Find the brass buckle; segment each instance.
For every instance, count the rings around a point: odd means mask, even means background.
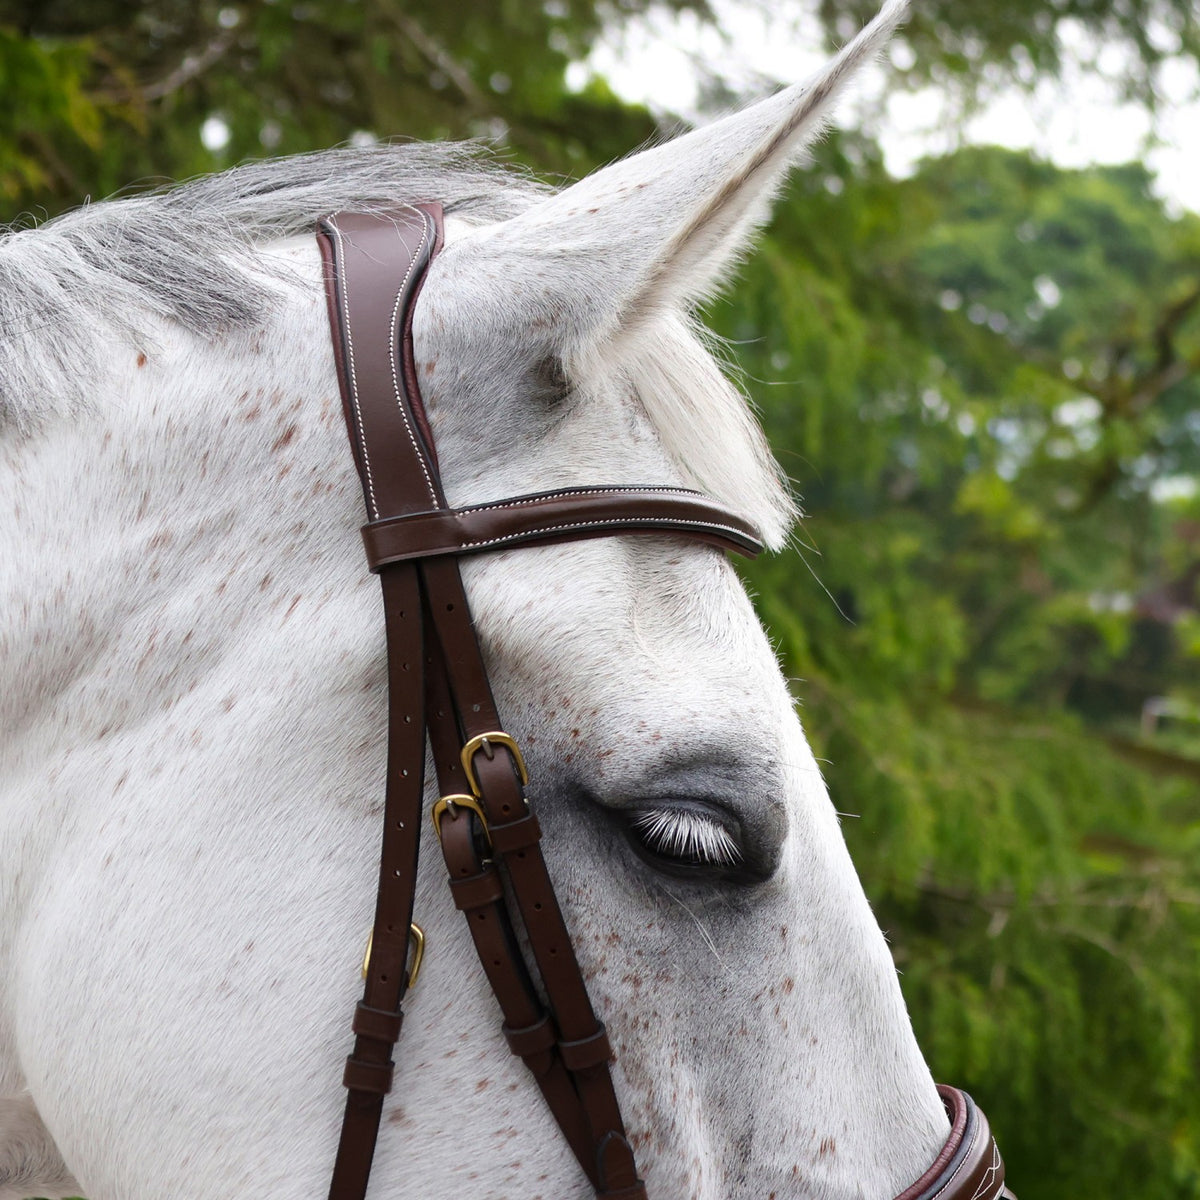
[[[411,964],[408,968],[407,977],[407,988],[411,990],[416,984],[424,957],[426,939],[422,928],[415,923],[411,923],[409,933],[409,942],[411,953]],[[373,945],[373,927],[369,934],[362,963],[361,973],[364,980],[367,978]]]
[[[452,812],[458,808],[470,809],[480,821],[485,839],[490,847],[491,843],[490,832],[487,818],[479,798],[475,795],[459,794],[450,794],[440,798],[434,805],[431,812],[431,818],[440,843],[442,839],[441,818],[448,810]]]
[[[514,759],[522,786],[527,785],[529,780],[528,770],[521,751],[515,740],[509,734],[499,731],[494,731],[472,737],[464,746],[461,752],[461,761],[470,786],[475,797],[481,797],[479,781],[474,769],[473,761],[476,754],[482,750],[490,760],[493,756],[493,744],[502,746],[508,750]]]

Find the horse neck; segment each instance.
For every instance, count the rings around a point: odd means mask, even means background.
[[[10,442],[0,480],[0,510],[12,514],[2,588],[5,623],[0,635],[14,684],[0,699],[9,748],[41,720],[69,729],[78,743],[103,738],[177,701],[243,640],[292,623],[304,601],[319,592],[352,591],[362,576],[353,540],[333,535],[334,525],[354,522],[355,497],[328,343],[322,341],[324,318],[319,290],[289,288],[261,328],[209,340],[148,321],[145,347],[118,345],[96,381],[88,411],[52,421],[26,440]]]

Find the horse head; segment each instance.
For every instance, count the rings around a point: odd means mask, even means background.
[[[304,231],[326,210],[440,199],[447,232],[413,312],[413,361],[451,505],[595,484],[695,487],[745,515],[773,548],[783,547],[796,512],[760,431],[694,321],[694,306],[722,285],[847,79],[885,43],[903,9],[894,2],[815,79],[551,192],[479,167],[457,152],[405,148],[253,166],[168,194],[98,206],[4,245],[4,311],[15,319],[5,352],[5,525],[6,797],[0,818],[1,954],[12,966],[0,991],[0,1198],[86,1189],[91,1200],[315,1195],[323,1189],[336,1140],[340,1062],[373,895],[385,700],[378,599],[353,546],[359,503],[341,421],[316,248]],[[464,562],[463,579],[500,711],[525,753],[547,861],[590,992],[616,1051],[614,1082],[649,1194],[664,1197],[892,1198],[925,1172],[947,1140],[948,1114],[915,1042],[883,937],[872,917],[785,680],[735,570],[714,548],[665,534],[513,549]],[[394,1092],[381,1125],[372,1196],[592,1195],[519,1061],[508,1054],[469,937],[437,872],[434,830],[425,821],[416,911],[428,939],[422,976],[407,1000]]]

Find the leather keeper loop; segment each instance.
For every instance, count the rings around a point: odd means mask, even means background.
[[[347,1089],[387,1095],[391,1088],[393,1076],[394,1064],[390,1061],[385,1064],[371,1063],[348,1056],[343,1077],[343,1084]]]
[[[646,1200],[646,1184],[639,1180],[635,1183],[631,1183],[628,1188],[619,1188],[596,1193],[596,1200]]]
[[[587,1038],[559,1043],[559,1051],[564,1064],[570,1071],[581,1071],[607,1062],[614,1056],[604,1025],[600,1024],[596,1032]]]
[[[557,1043],[556,1031],[547,1013],[537,1022],[529,1026],[513,1029],[506,1024],[501,1027],[513,1055],[525,1058],[550,1049]]]
[[[631,1144],[621,1131],[614,1129],[603,1135],[596,1149],[596,1162],[597,1196],[609,1200],[645,1200],[645,1188],[643,1182],[638,1176]]]
[[[498,872],[490,867],[478,874],[464,879],[450,879],[449,883],[456,907],[463,912],[476,909],[503,899],[503,886]]]
[[[360,1002],[356,1006],[352,1027],[354,1033],[393,1045],[399,1040],[403,1019],[403,1013],[374,1008]]]
[[[647,1193],[644,1183],[640,1180],[633,1185],[612,1190],[605,1190],[597,1192],[597,1200],[647,1200]]]
[[[535,814],[531,811],[524,816],[503,824],[494,824],[489,822],[488,830],[493,850],[503,856],[537,843],[541,837],[541,831]]]

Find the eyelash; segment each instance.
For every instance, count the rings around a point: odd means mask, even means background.
[[[741,849],[727,829],[716,819],[690,809],[655,808],[637,811],[630,816],[630,824],[634,832],[650,852],[684,864],[707,867],[730,868],[738,866],[742,858]]]

